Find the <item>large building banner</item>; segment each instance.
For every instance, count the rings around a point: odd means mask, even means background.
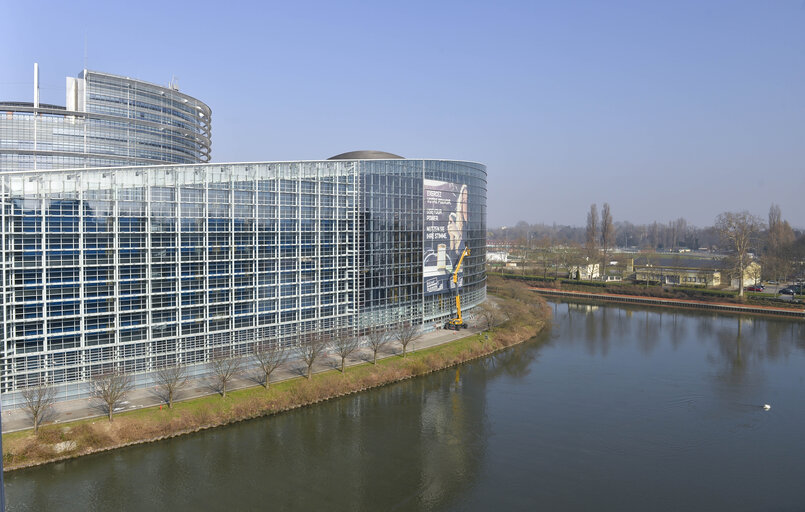
[[[424,294],[429,295],[449,290],[452,285],[452,275],[465,247],[468,215],[468,192],[466,184],[462,184],[424,179],[424,208],[425,212],[424,235]],[[461,283],[463,269],[458,274],[459,286]]]

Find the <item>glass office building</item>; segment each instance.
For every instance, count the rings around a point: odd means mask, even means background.
[[[211,109],[202,102],[178,91],[176,87],[165,87],[134,79],[84,69],[77,78],[66,78],[66,106],[40,104],[38,98],[38,67],[35,67],[34,103],[0,101],[0,171],[30,170],[209,162],[211,147]]]
[[[188,365],[191,374],[201,374],[216,349],[246,355],[256,340],[275,339],[291,344],[298,333],[347,328],[359,335],[365,328],[411,321],[429,330],[455,315],[455,293],[460,293],[463,308],[470,308],[485,300],[486,166],[470,162],[390,158],[354,159],[343,155],[336,160],[253,163],[173,165],[0,172],[2,243],[2,365],[0,377],[4,408],[20,405],[19,389],[46,381],[57,386],[59,399],[87,396],[89,378],[114,370],[134,373],[139,386],[149,385],[154,371],[170,364]]]

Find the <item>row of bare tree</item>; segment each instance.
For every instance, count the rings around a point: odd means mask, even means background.
[[[370,350],[373,364],[377,363],[378,352],[391,342],[396,341],[402,349],[402,357],[406,357],[409,346],[422,335],[419,326],[412,322],[402,322],[387,328],[370,328],[362,337],[355,335],[351,329],[336,329],[330,332],[311,332],[298,335],[296,346],[289,346],[274,339],[255,342],[249,354],[233,354],[230,348],[221,348],[214,352],[208,364],[210,378],[214,387],[224,399],[234,379],[244,376],[247,365],[258,369],[257,381],[268,390],[272,374],[285,363],[295,350],[304,364],[304,373],[307,379],[311,378],[314,365],[330,347],[340,359],[339,368],[342,374],[346,372],[346,360],[364,345]],[[116,371],[95,376],[90,382],[91,396],[99,402],[111,422],[115,411],[119,409],[128,394],[135,387],[132,374]],[[21,392],[23,400],[23,407],[31,418],[35,434],[43,421],[50,419],[56,399],[55,387],[50,382],[44,382],[40,385],[24,388]],[[155,374],[156,393],[170,409],[181,390],[188,382],[187,368],[179,363],[158,370]]]

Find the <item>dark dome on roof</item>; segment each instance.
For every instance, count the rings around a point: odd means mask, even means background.
[[[404,157],[386,152],[371,150],[362,150],[360,151],[353,151],[344,153],[328,158],[328,160],[359,160],[382,159],[404,159]]]

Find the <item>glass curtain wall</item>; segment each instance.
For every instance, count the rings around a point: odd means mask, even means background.
[[[0,171],[102,167],[172,163],[209,163],[211,148],[211,110],[207,105],[172,88],[99,72],[83,71],[79,77],[81,94],[76,98],[77,109],[71,110],[61,106],[41,104],[37,109],[30,103],[0,102]]]
[[[468,211],[466,242],[473,252],[464,262],[462,303],[468,309],[485,298],[485,168],[478,164],[425,160],[371,160],[168,166],[0,173],[3,278],[2,283],[2,365],[0,379],[4,408],[19,405],[17,390],[44,382],[58,385],[59,399],[87,396],[86,380],[112,370],[136,373],[136,385],[149,385],[151,372],[172,364],[190,365],[190,375],[203,373],[212,354],[247,354],[255,340],[274,339],[293,345],[299,333],[344,328],[356,329],[408,320],[432,328],[454,313],[454,292],[423,294],[423,181],[429,178],[466,186]]]
[[[246,353],[256,338],[290,339],[299,332],[352,325],[355,313],[356,271],[356,167],[354,163],[306,162],[302,163],[115,169],[2,175],[3,216],[4,307],[2,390],[6,392],[42,382],[60,384],[63,398],[87,393],[81,382],[111,369],[142,374],[174,363],[191,364],[205,361],[222,346],[233,354]]]

